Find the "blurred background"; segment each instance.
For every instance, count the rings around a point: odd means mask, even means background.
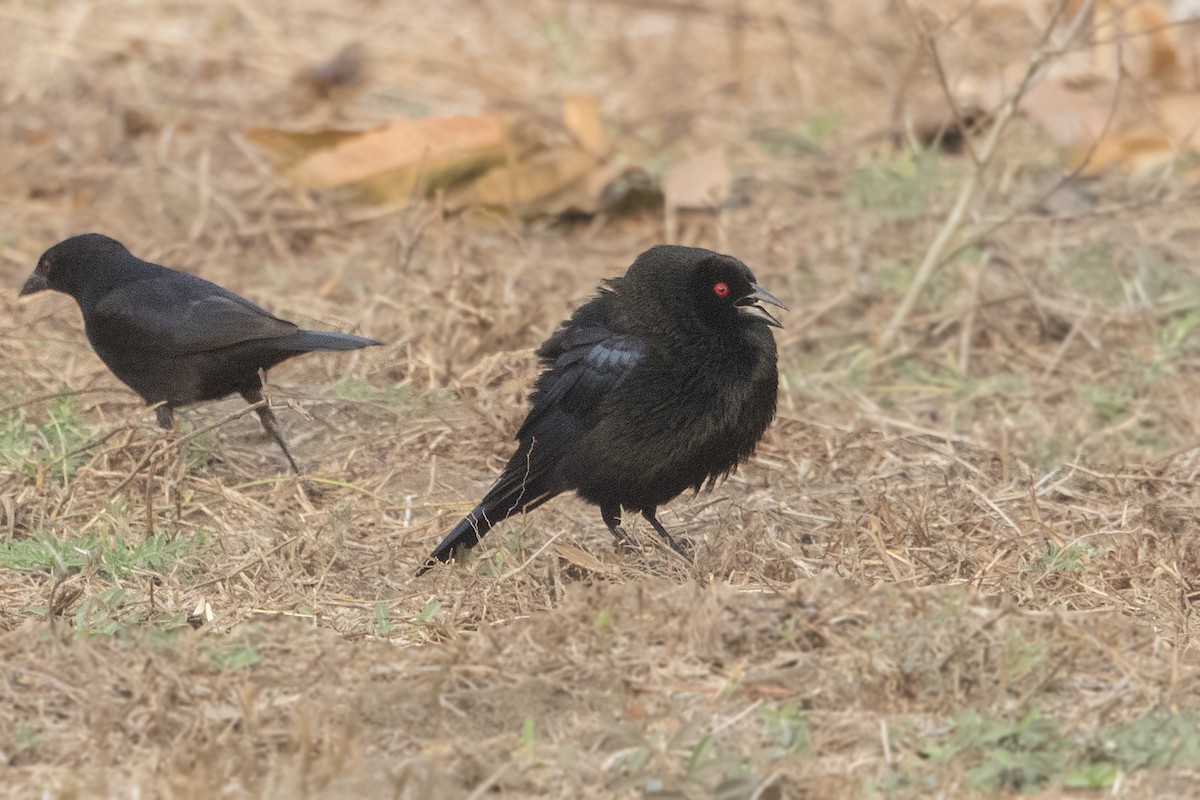
[[[10,3],[3,6],[5,49],[0,270],[14,288],[44,248],[70,234],[95,229],[122,239],[137,254],[223,282],[284,314],[406,343],[369,367],[370,382],[451,387],[487,356],[534,346],[604,276],[617,274],[646,246],[665,239],[730,251],[796,307],[781,338],[787,414],[836,426],[946,433],[1014,451],[1041,467],[1076,457],[1142,460],[1197,441],[1198,408],[1178,380],[1195,364],[1196,274],[1192,261],[1196,61],[1187,2],[857,1],[842,3],[453,2],[430,8],[366,1],[326,8],[306,3]],[[10,342],[69,329],[74,311],[63,298],[5,309]],[[107,381],[97,363],[82,357],[66,373],[42,359],[13,385]],[[76,336],[52,346],[86,354]],[[282,369],[298,376],[313,368],[296,363]]]
[[[350,789],[401,796],[480,796],[492,786],[531,796],[793,797],[1095,789],[1149,797],[1167,785],[1187,795],[1200,762],[1191,661],[1200,433],[1200,197],[1198,3],[1181,0],[452,0],[422,4],[376,0],[7,0],[0,12],[0,575],[0,779],[39,791],[112,783],[166,796],[341,796]],[[697,564],[615,555],[595,510],[567,497],[494,530],[472,561],[414,582],[411,570],[488,487],[507,456],[538,366],[531,352],[597,285],[663,240],[733,253],[790,307],[779,341],[780,413],[753,460],[715,494],[671,503],[662,521],[697,543]],[[271,390],[287,438],[317,490],[303,494],[251,417],[173,445],[88,348],[76,306],[64,295],[15,296],[42,251],[85,230],[116,236],[138,256],[206,277],[306,326],[359,332],[388,343],[358,354],[299,358],[272,370]],[[180,414],[191,433],[245,405],[235,398]],[[45,619],[82,638],[42,636]]]

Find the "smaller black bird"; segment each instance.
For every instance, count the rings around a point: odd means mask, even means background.
[[[352,350],[380,344],[374,340],[342,333],[307,331],[274,316],[259,306],[208,281],[136,258],[117,240],[94,232],[65,239],[45,252],[20,291],[20,297],[53,288],[74,298],[81,310],[89,343],[112,372],[149,404],[156,404],[157,421],[164,428],[172,428],[174,408],[239,393],[251,405],[263,400],[260,371],[307,352]],[[301,473],[282,436],[272,410],[264,405],[256,410],[264,428],[281,446],[294,472]]]
[[[622,509],[639,512],[675,551],[685,553],[657,519],[657,508],[689,488],[697,491],[729,473],[749,457],[776,412],[777,383],[776,346],[769,327],[783,326],[763,305],[785,306],[757,283],[750,269],[736,258],[700,248],[661,245],[640,254],[623,277],[605,281],[596,297],[581,307],[536,351],[544,367],[531,398],[531,409],[516,436],[519,446],[497,481],[476,508],[443,539],[420,572],[451,558],[456,550],[473,547],[494,524],[514,514],[532,510],[560,493],[575,490],[581,498],[600,507],[602,519],[618,541],[630,539],[621,526]]]

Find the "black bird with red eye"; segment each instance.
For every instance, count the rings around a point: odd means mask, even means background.
[[[619,542],[631,540],[621,525],[622,510],[639,512],[677,553],[688,554],[657,520],[657,508],[688,489],[710,488],[749,457],[776,412],[777,383],[776,345],[769,327],[783,327],[767,306],[786,307],[758,283],[749,268],[736,258],[700,248],[659,245],[640,255],[622,277],[605,281],[595,297],[580,308],[537,350],[543,366],[531,398],[531,409],[516,436],[519,445],[501,475],[477,507],[460,522],[435,549],[421,572],[471,547],[500,520],[533,509],[562,492],[572,491],[600,508],[602,519]]]

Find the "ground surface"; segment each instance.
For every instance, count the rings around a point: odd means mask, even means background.
[[[891,134],[895,91],[914,44],[892,4],[453,2],[443,3],[101,3],[10,3],[0,7],[0,97],[0,343],[0,782],[13,796],[314,797],[800,797],[980,795],[1013,792],[1133,797],[1190,797],[1200,768],[1196,634],[1200,449],[1200,267],[1193,255],[1200,231],[1191,184],[1170,169],[1135,179],[1114,175],[1088,185],[1072,218],[1027,206],[1060,171],[1057,151],[1019,119],[971,215],[1005,222],[940,271],[892,345],[876,345],[970,167],[961,154],[909,155]],[[694,566],[673,559],[637,524],[645,554],[616,553],[596,510],[568,497],[496,528],[470,563],[412,577],[425,554],[485,490],[506,458],[536,366],[531,353],[570,308],[664,234],[662,214],[588,221],[520,220],[507,212],[445,216],[434,201],[398,212],[290,189],[240,133],[250,126],[366,125],[397,117],[500,111],[553,116],[568,91],[594,96],[618,153],[653,172],[712,146],[726,147],[734,167],[733,199],[719,216],[687,217],[679,240],[738,254],[791,308],[780,341],[780,416],[752,461],[714,493],[671,503],[661,519],[696,545]],[[144,257],[201,274],[299,321],[376,336],[388,346],[346,356],[308,356],[272,371],[273,396],[295,453],[316,483],[305,496],[252,416],[201,431],[243,407],[233,400],[183,412],[186,443],[166,434],[88,350],[74,303],[58,294],[17,302],[16,291],[47,245],[85,229],[111,233]],[[361,40],[370,66],[362,92],[333,102],[313,99],[293,76]],[[1036,37],[1014,23],[1011,50]]]

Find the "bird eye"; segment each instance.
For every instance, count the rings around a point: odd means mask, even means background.
[[[719,281],[713,285],[713,291],[716,296],[720,298],[724,298],[729,295],[730,290],[728,285],[724,282]]]

